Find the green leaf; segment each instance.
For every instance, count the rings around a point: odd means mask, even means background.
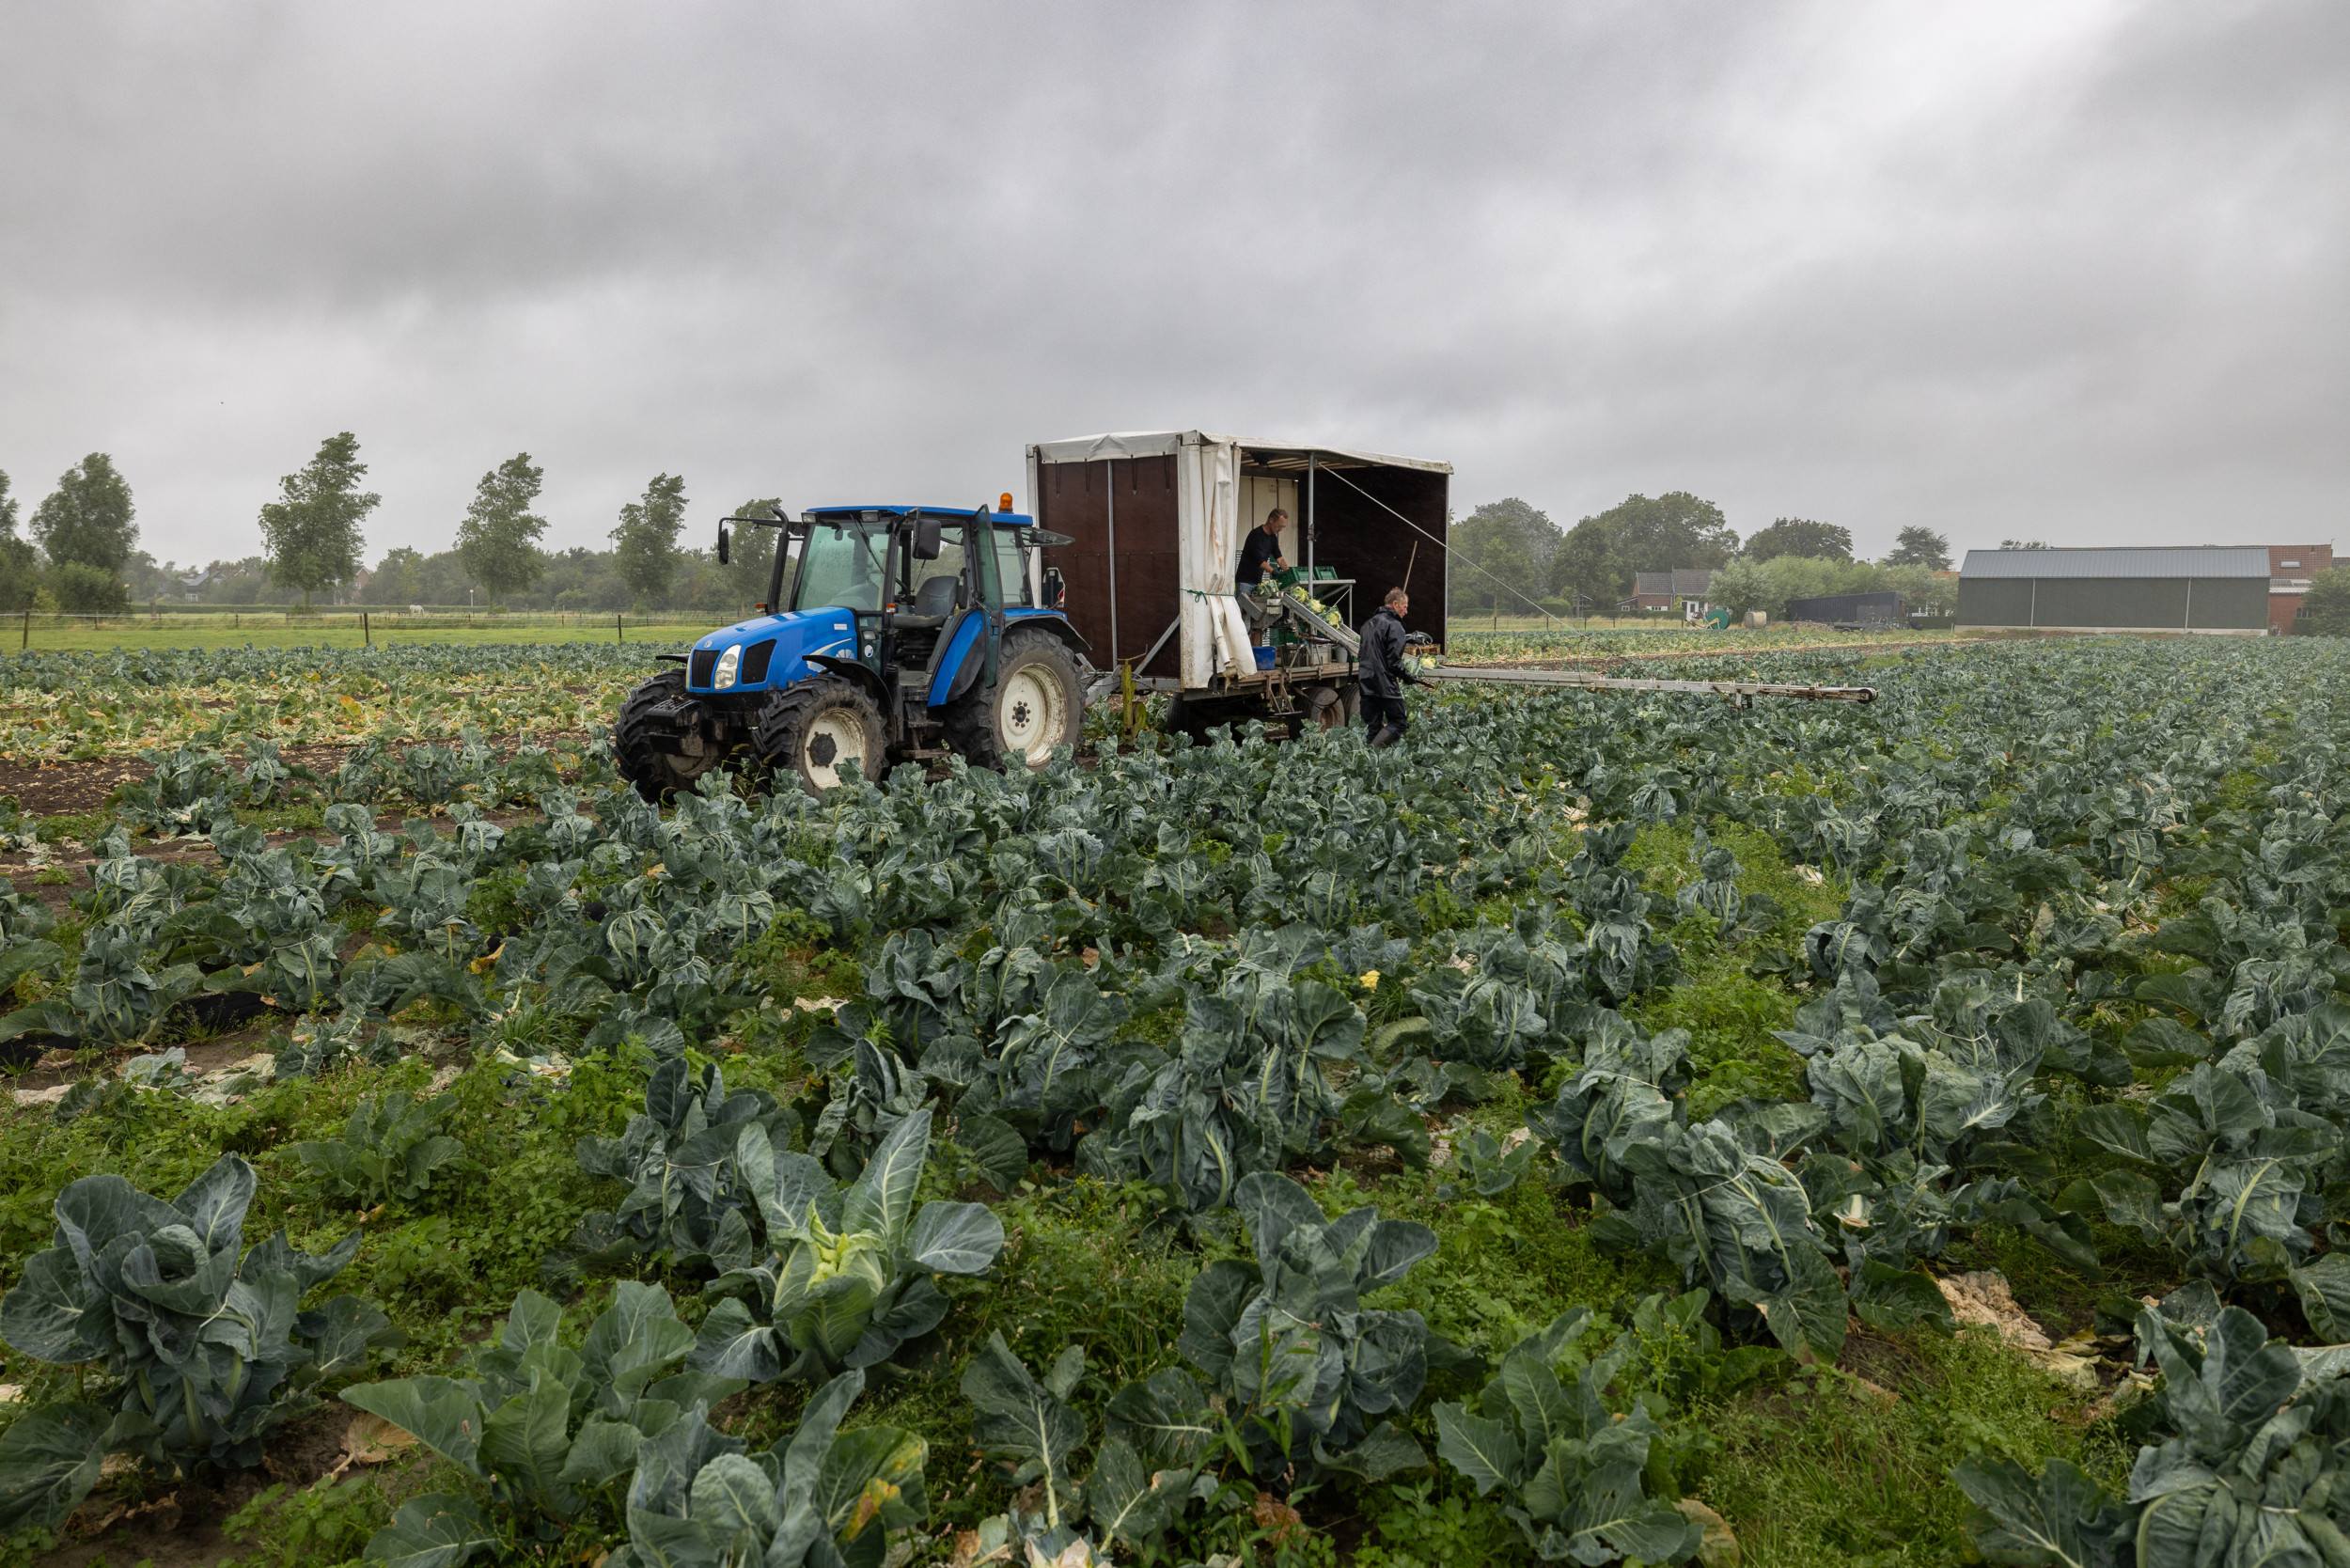
[[[952,1141],[973,1159],[989,1184],[1001,1195],[1010,1196],[1029,1167],[1029,1153],[1026,1140],[1010,1124],[994,1116],[961,1117],[956,1123]]]
[[[2092,1557],[2081,1531],[2106,1502],[2102,1489],[2083,1470],[2061,1459],[2051,1459],[2038,1480],[2011,1460],[1977,1455],[1955,1465],[1950,1477],[1972,1503],[1966,1528],[1986,1559],[1995,1563],[2060,1565],[2063,1568],[2088,1568],[2103,1560]]]
[[[2136,1170],[2113,1169],[2098,1173],[2092,1180],[2093,1188],[2103,1204],[2109,1223],[2136,1226],[2149,1240],[2159,1240],[2168,1232],[2170,1222],[2161,1204],[2159,1188],[2149,1176]]]
[[[556,1516],[567,1516],[578,1508],[579,1498],[561,1479],[569,1449],[568,1433],[571,1388],[542,1368],[534,1368],[528,1390],[510,1399],[484,1417],[478,1460],[482,1467],[506,1486]]]
[[[1234,1353],[1230,1337],[1249,1298],[1259,1288],[1258,1271],[1235,1260],[1221,1260],[1210,1264],[1194,1281],[1185,1299],[1183,1328],[1176,1348],[1186,1359],[1214,1379],[1230,1368]]]
[[[376,1306],[350,1294],[332,1298],[313,1314],[304,1314],[310,1326],[305,1329],[312,1341],[312,1363],[306,1373],[315,1381],[330,1379],[366,1367],[370,1349],[404,1345],[407,1337],[391,1326],[389,1318]]]
[[[427,1494],[409,1499],[395,1514],[391,1524],[372,1536],[363,1552],[363,1560],[390,1568],[458,1568],[478,1550],[495,1544],[496,1534],[468,1499],[448,1495]]]
[[[1214,1446],[1219,1430],[1206,1392],[1181,1368],[1165,1368],[1141,1382],[1127,1385],[1111,1399],[1104,1430],[1111,1438],[1126,1442],[1140,1454],[1164,1466],[1197,1466]]]
[[[0,1434],[0,1534],[58,1523],[70,1514],[96,1483],[108,1448],[109,1418],[102,1408],[82,1403],[45,1406],[17,1419]]]
[[[776,1381],[783,1375],[783,1348],[776,1328],[757,1323],[744,1301],[730,1297],[719,1301],[705,1317],[689,1362],[696,1371],[725,1377],[743,1378],[758,1385]]]
[[[870,1231],[896,1243],[904,1233],[913,1215],[913,1202],[927,1156],[932,1115],[927,1106],[901,1121],[878,1145],[860,1176],[842,1196],[842,1215],[846,1230]]]
[[[846,1411],[864,1389],[867,1374],[861,1370],[851,1370],[832,1379],[808,1403],[782,1459],[784,1486],[802,1491],[813,1486]]]
[[[2350,1254],[2331,1251],[2291,1272],[2291,1278],[2312,1332],[2322,1339],[2337,1342],[2350,1339]]]
[[[710,1461],[693,1480],[690,1495],[691,1517],[708,1527],[724,1532],[750,1531],[762,1541],[773,1536],[782,1526],[782,1514],[776,1497],[776,1484],[760,1466],[739,1454],[720,1454]]]
[[[1383,1421],[1355,1446],[1337,1452],[1326,1451],[1317,1438],[1314,1447],[1316,1460],[1324,1469],[1354,1476],[1366,1482],[1376,1482],[1405,1470],[1425,1467],[1430,1461],[1417,1441],[1388,1421]]]
[[[97,1358],[108,1351],[112,1315],[102,1294],[93,1294],[85,1284],[81,1269],[70,1252],[58,1247],[37,1254],[26,1263],[20,1284],[0,1301],[0,1337],[14,1349],[36,1359],[57,1364],[70,1364]]]
[[[2123,1040],[2121,1048],[2136,1069],[2148,1070],[2191,1065],[2195,1061],[2208,1059],[2214,1049],[2212,1042],[2164,1014],[2154,1014],[2139,1022]]]
[[[1954,1315],[1947,1298],[1932,1278],[1919,1272],[1902,1269],[1874,1258],[1863,1258],[1850,1292],[1855,1312],[1867,1324],[1881,1330],[1898,1331],[1919,1323],[1930,1323],[1947,1334],[1955,1330]]]
[[[557,1479],[567,1486],[601,1489],[634,1472],[637,1449],[645,1435],[632,1423],[591,1415],[572,1438]]]
[[[1061,1501],[1071,1491],[1068,1465],[1072,1452],[1087,1439],[1086,1423],[1032,1376],[1024,1363],[1009,1350],[998,1331],[969,1363],[960,1388],[978,1412],[972,1427],[974,1442],[990,1456],[1013,1462],[1012,1486],[1041,1480],[1044,1487],[1048,1522],[1058,1527]]]
[[[992,1266],[1004,1247],[1005,1235],[1000,1218],[982,1204],[932,1201],[922,1206],[907,1246],[914,1264],[936,1272],[966,1276],[980,1274]]]
[[[1434,1407],[1439,1456],[1470,1480],[1480,1496],[1497,1486],[1515,1490],[1522,1482],[1523,1453],[1517,1438],[1506,1422],[1473,1414],[1463,1404],[1439,1402]]]
[[[1133,1447],[1122,1437],[1109,1437],[1104,1443],[1086,1488],[1091,1519],[1104,1531],[1138,1548],[1152,1545],[1182,1512],[1189,1499],[1190,1469],[1173,1469],[1149,1473]]]
[[[809,1499],[832,1534],[851,1541],[878,1525],[883,1530],[904,1528],[919,1521],[928,1512],[921,1478],[928,1447],[922,1438],[887,1426],[871,1426],[840,1434],[825,1453]]]
[[[2160,1165],[2148,1141],[2148,1119],[2144,1111],[2133,1105],[2110,1103],[2084,1109],[2074,1124],[2076,1133],[2125,1158],[2149,1166]]]
[[[1499,1372],[1499,1384],[1524,1435],[1527,1451],[1544,1452],[1556,1437],[1584,1437],[1583,1422],[1556,1373],[1543,1361],[1525,1354],[1512,1354],[1504,1357]]]
[[[340,1397],[345,1403],[381,1417],[477,1478],[489,1479],[478,1459],[483,1414],[478,1384],[434,1375],[420,1376],[357,1386],[344,1390]]]

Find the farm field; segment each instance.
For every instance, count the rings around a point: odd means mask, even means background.
[[[66,816],[0,811],[0,1051],[14,1076],[0,1124],[0,1519],[8,1562],[713,1564],[1716,1562],[1854,1564],[2342,1560],[2350,1278],[2332,1210],[2350,1201],[2350,977],[2346,653],[2334,642],[1957,642],[1888,651],[1731,651],[1673,673],[1878,686],[1868,707],[1449,688],[1415,698],[1407,741],[1113,738],[1029,776],[909,769],[818,798],[706,791],[657,809],[615,781],[599,730],[651,651],[608,646],[70,652],[0,661],[0,752],[30,775],[149,754],[142,776]]]
[[[118,650],[238,650],[249,647],[344,649],[454,646],[493,648],[522,644],[690,642],[719,621],[712,618],[663,617],[639,622],[631,618],[616,628],[615,617],[499,617],[433,616],[373,615],[365,626],[356,613],[338,611],[313,618],[290,618],[279,614],[132,617],[96,620],[74,618],[36,619],[31,627],[0,628],[0,654],[103,652]]]

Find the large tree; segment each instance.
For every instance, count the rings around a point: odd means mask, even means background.
[[[1549,580],[1554,591],[1579,593],[1599,604],[1612,604],[1630,596],[1636,572],[1688,568],[1719,568],[1738,550],[1738,540],[1717,506],[1687,493],[1674,492],[1653,498],[1636,494],[1607,511],[1582,519],[1568,534],[1551,562]]]
[[[1516,527],[1523,536],[1538,578],[1544,572],[1564,538],[1564,531],[1542,510],[1516,497],[1506,497],[1500,500],[1482,504],[1472,512],[1467,522],[1472,525],[1482,521],[1504,521]]]
[[[740,524],[728,525],[731,532],[730,565],[727,570],[731,596],[739,603],[763,603],[767,599],[777,536],[776,529]],[[739,517],[770,517],[781,504],[780,497],[764,497],[743,502],[728,515]],[[783,588],[787,601],[792,586],[788,580]]]
[[[457,554],[467,575],[494,602],[531,587],[544,570],[544,557],[535,544],[548,524],[530,510],[541,490],[542,469],[531,463],[528,452],[521,452],[483,476],[457,532]]]
[[[1518,518],[1500,509],[1502,504],[1488,504],[1449,528],[1447,553],[1452,558],[1448,573],[1451,602],[1456,610],[1498,608],[1512,614],[1539,613],[1539,585],[1542,580],[1527,531]]]
[[[614,566],[623,581],[643,602],[657,599],[666,591],[676,564],[676,545],[687,504],[682,477],[661,474],[650,480],[642,498],[621,507],[619,525],[610,533],[615,544]]]
[[[1747,539],[1741,554],[1758,564],[1778,557],[1795,557],[1817,559],[1848,560],[1853,558],[1852,540],[1849,528],[1801,518],[1781,518]]]
[[[1950,569],[1950,563],[1949,541],[1946,537],[1920,525],[1903,528],[1898,533],[1894,550],[1883,559],[1882,564],[1894,567],[1914,566],[1937,571]]]
[[[368,469],[357,458],[358,443],[353,433],[344,431],[325,439],[308,465],[281,478],[281,498],[260,508],[259,520],[271,578],[278,585],[301,589],[306,609],[313,592],[352,580],[361,569],[362,524],[382,500],[379,494],[357,489]]]
[[[14,611],[28,607],[39,586],[37,557],[33,545],[16,535],[20,503],[10,493],[10,480],[5,471],[0,471],[0,609]]]
[[[53,563],[78,562],[112,574],[120,572],[139,537],[131,490],[106,453],[93,452],[59,478],[57,488],[43,499],[32,517],[31,531]]]
[[[2293,627],[2294,635],[2350,635],[2350,567],[2336,567],[2316,572],[2312,577]]]

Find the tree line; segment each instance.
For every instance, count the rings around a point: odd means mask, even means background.
[[[1876,563],[1855,559],[1849,528],[1809,519],[1781,517],[1742,541],[1716,505],[1684,491],[1651,496],[1637,494],[1564,530],[1539,509],[1515,496],[1481,505],[1449,528],[1450,608],[1456,613],[1606,615],[1631,607],[1637,573],[1683,569],[1713,569],[1707,602],[1740,611],[1761,609],[1778,619],[1790,599],[1888,590],[1902,591],[1911,607],[1945,614],[1955,605],[1955,588],[1935,574],[1951,564],[1948,538],[1919,525],[1901,529],[1894,550]]]
[[[658,473],[639,496],[619,507],[607,548],[549,551],[540,545],[549,523],[537,510],[544,470],[522,451],[483,474],[447,550],[430,554],[404,546],[388,550],[371,570],[364,566],[365,525],[383,497],[362,487],[368,469],[352,432],[327,436],[306,465],[280,479],[278,495],[258,508],[259,553],[185,571],[141,549],[133,492],[108,453],[93,452],[67,472],[33,512],[25,539],[18,534],[19,504],[0,471],[0,609],[107,613],[163,599],[227,604],[275,602],[296,593],[306,607],[318,597],[387,606],[478,603],[487,607],[612,611],[736,609],[767,597],[768,565],[744,551],[729,565],[679,542],[689,503],[682,476]],[[733,514],[762,513],[780,503],[769,496],[744,502]]]

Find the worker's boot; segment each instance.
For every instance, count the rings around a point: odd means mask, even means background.
[[[1373,748],[1386,748],[1399,743],[1404,734],[1402,727],[1390,725],[1380,729],[1370,739],[1369,745]]]

